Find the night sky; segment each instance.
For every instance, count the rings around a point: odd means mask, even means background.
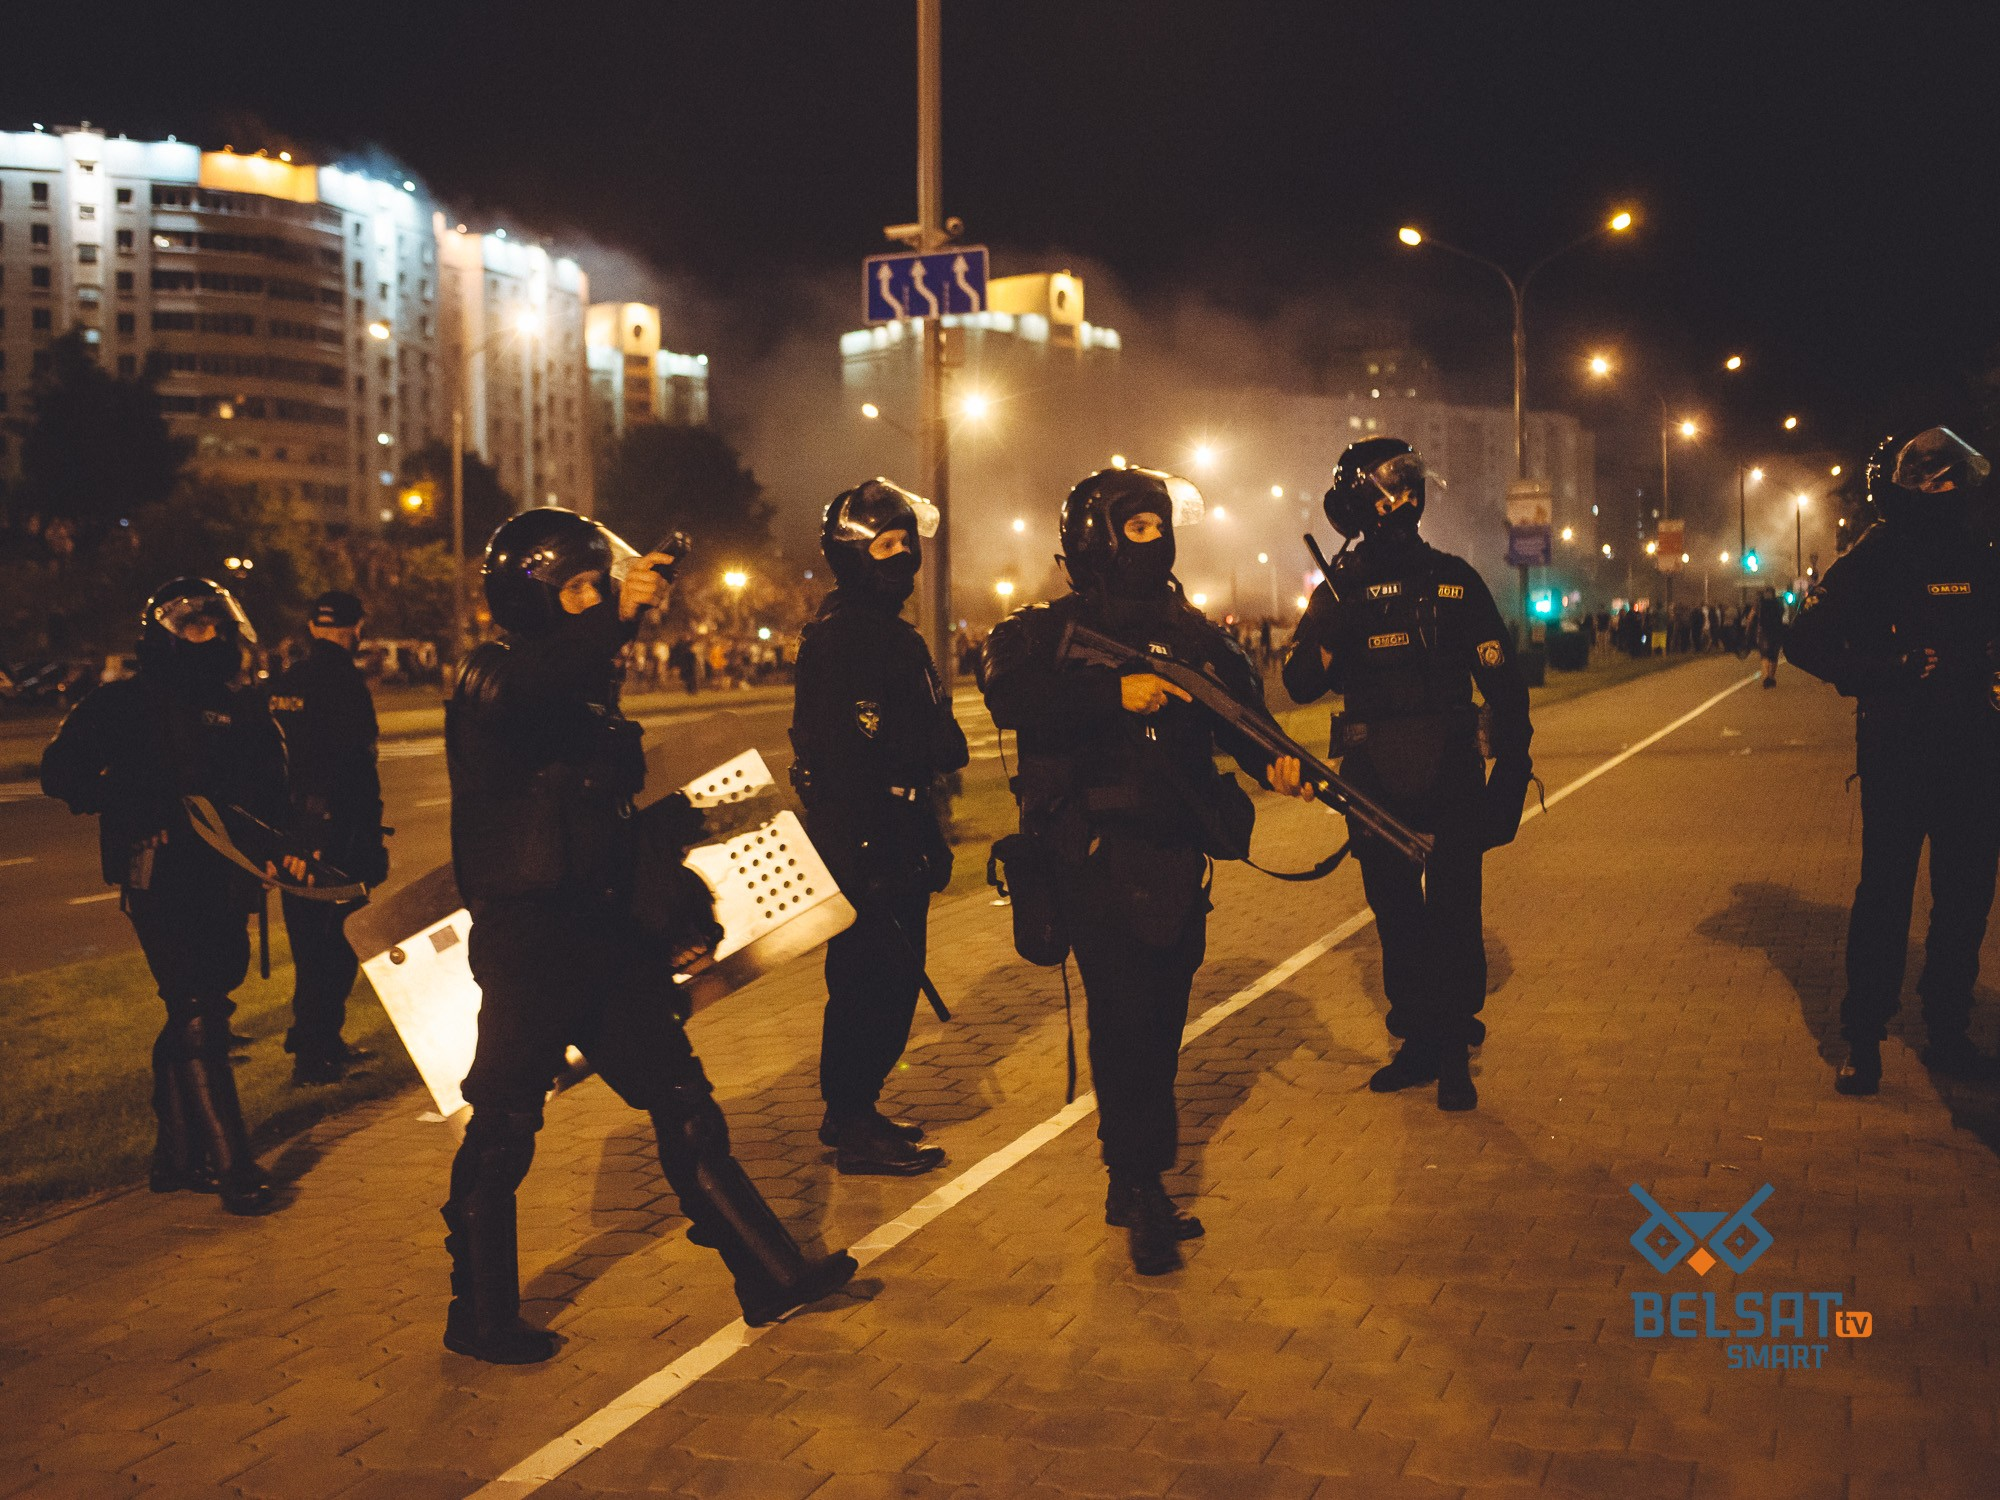
[[[1629,203],[1643,215],[1638,234],[1562,261],[1537,284],[1530,314],[1534,397],[1604,427],[1637,422],[1658,390],[1748,452],[1792,410],[1806,418],[1798,442],[1837,450],[1916,417],[1976,425],[1976,378],[2000,333],[1991,6],[1682,5],[1142,3],[946,0],[946,206],[997,251],[996,273],[1075,260],[1136,316],[1202,299],[1247,320],[1297,320],[1312,305],[1404,318],[1466,395],[1505,397],[1505,294],[1489,272],[1393,242],[1405,220],[1510,264],[1521,265]],[[895,3],[389,4],[106,4],[12,8],[0,57],[0,125],[92,121],[115,132],[394,157],[466,215],[623,251],[656,273],[688,325],[683,344],[749,360],[797,330],[800,283],[851,277],[886,223],[914,217],[914,4]],[[1580,357],[1600,345],[1620,353],[1619,394],[1582,389]],[[1742,351],[1749,369],[1725,385],[1719,360]]]

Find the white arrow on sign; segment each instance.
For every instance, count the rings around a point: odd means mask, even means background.
[[[942,310],[938,297],[927,287],[925,279],[925,264],[920,258],[911,262],[911,283],[915,292],[925,300],[928,305],[928,316],[939,316]]]
[[[978,291],[968,281],[968,261],[964,255],[958,255],[954,259],[952,268],[957,285],[967,298],[971,311],[978,312],[983,311],[982,299]]]
[[[891,289],[893,281],[893,272],[891,266],[885,263],[876,267],[879,294],[884,303],[891,308],[895,317],[901,319],[906,316],[905,304],[893,296]]]

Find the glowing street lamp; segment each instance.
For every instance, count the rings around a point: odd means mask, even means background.
[[[1027,524],[1024,518],[1015,518],[1011,524],[1011,529],[1017,534],[1025,533],[1027,528]]]
[[[975,422],[983,421],[988,415],[991,407],[990,397],[981,392],[969,392],[962,397],[959,404],[962,417]]]
[[[1204,442],[1196,445],[1193,450],[1192,457],[1194,465],[1197,469],[1206,470],[1213,466],[1216,456],[1215,450],[1211,444]]]
[[[1601,546],[1601,552],[1602,556],[1608,559],[1613,556],[1613,548],[1608,542]]]
[[[369,336],[378,341],[387,341],[392,336],[392,331],[389,325],[383,321],[377,320],[369,323],[367,329]]]
[[[1799,424],[1799,418],[1794,415],[1788,415],[1783,422],[1783,428],[1787,431],[1795,431]]]
[[[741,591],[748,583],[748,576],[746,572],[739,570],[729,570],[724,573],[722,580],[725,586],[734,591]]]
[[[1271,498],[1281,500],[1284,496],[1284,490],[1282,486],[1274,484],[1270,488]]]
[[[881,418],[881,412],[878,406],[871,402],[864,402],[860,408],[861,415],[867,420],[875,420]]]
[[[1215,521],[1224,522],[1228,520],[1228,515],[1225,508],[1219,505],[1208,510],[1208,516]]]
[[[1699,435],[1700,430],[1697,422],[1692,419],[1683,419],[1678,425],[1678,430],[1683,439],[1692,439]]]
[[[1731,355],[1724,362],[1724,369],[1731,372],[1739,371],[1744,363],[1741,355]]]
[[[1569,526],[1565,526],[1560,533],[1561,540],[1567,543],[1574,541],[1574,528]]]
[[[1112,468],[1121,470],[1128,467],[1128,460],[1124,454],[1114,453],[1109,461]]]
[[[1612,362],[1608,356],[1601,354],[1590,356],[1587,366],[1590,374],[1595,377],[1602,378],[1609,376],[1612,370]]]
[[[1010,580],[1000,580],[994,585],[996,594],[1003,600],[1011,598],[1015,591],[1015,584]]]
[[[1207,594],[1198,592],[1190,595],[1190,601],[1198,610],[1205,609],[1207,602]]]

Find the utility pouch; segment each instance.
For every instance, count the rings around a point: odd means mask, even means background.
[[[150,890],[157,852],[167,836],[162,832],[150,835],[130,850],[124,886],[134,890]]]
[[[1062,964],[1069,953],[1069,937],[1062,917],[1053,868],[1046,852],[1035,838],[1018,832],[994,842],[987,865],[987,882],[1011,902],[1015,949],[1022,959],[1037,966],[1050,967]]]

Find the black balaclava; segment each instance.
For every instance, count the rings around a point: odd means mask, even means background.
[[[1163,496],[1142,493],[1118,497],[1108,507],[1111,526],[1111,559],[1104,579],[1109,593],[1127,600],[1144,600],[1164,597],[1170,590],[1176,552],[1170,504]],[[1135,543],[1126,537],[1123,527],[1132,516],[1149,512],[1160,517],[1161,535],[1151,542]]]

